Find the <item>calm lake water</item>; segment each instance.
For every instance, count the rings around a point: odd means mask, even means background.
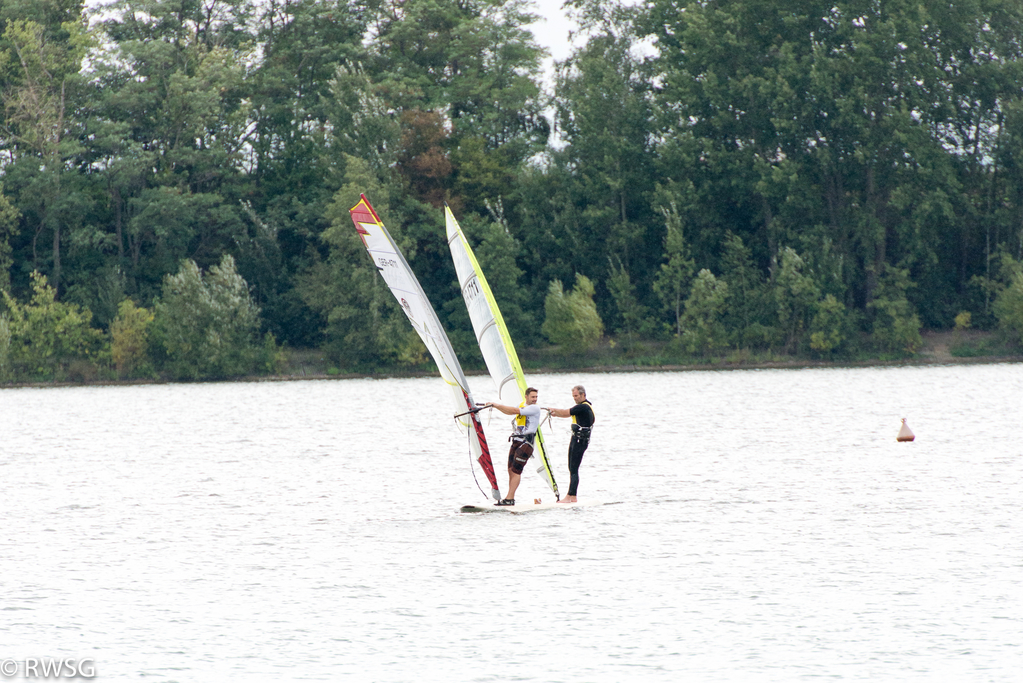
[[[1023,670],[1023,365],[530,376],[543,405],[571,406],[570,386],[585,384],[599,420],[583,466],[580,495],[614,504],[518,515],[458,514],[458,505],[486,500],[473,480],[465,438],[447,420],[446,388],[434,378],[0,390],[0,659],[64,657],[94,660],[98,680],[109,681],[761,681],[1018,681]],[[567,488],[568,420],[556,420],[547,436],[563,493]],[[483,418],[500,472],[505,458],[507,416]],[[518,497],[554,499],[530,467]],[[904,416],[918,437],[911,445],[894,441]],[[488,378],[473,377],[477,401],[493,396]]]

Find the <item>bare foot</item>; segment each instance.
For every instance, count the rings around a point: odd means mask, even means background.
[[[566,496],[566,497],[558,502],[563,503],[572,503],[577,502],[577,498],[574,496]]]

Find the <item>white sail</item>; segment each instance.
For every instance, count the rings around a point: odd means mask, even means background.
[[[458,223],[449,208],[445,206],[446,232],[459,283],[481,352],[500,398],[498,402],[510,405],[519,405],[523,400],[527,384],[515,349],[506,325],[484,275]],[[541,432],[538,428],[534,445],[539,464],[537,471],[545,480],[557,498],[561,498],[550,464]]]
[[[495,500],[500,500],[500,493],[482,426],[476,413],[471,412],[475,407],[463,370],[433,308],[409,265],[365,196],[361,194],[361,201],[350,212],[353,222],[378,271],[432,356],[444,381],[448,385],[453,403],[453,415],[460,426],[468,433],[471,450],[487,476]]]

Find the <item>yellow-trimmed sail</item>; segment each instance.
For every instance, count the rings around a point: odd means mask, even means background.
[[[518,405],[522,402],[527,384],[508,330],[492,292],[473,252],[450,209],[445,205],[446,231],[459,283],[482,354],[499,396],[499,402],[509,405]],[[541,431],[537,429],[535,443],[535,450],[540,466],[536,469],[559,499],[559,492],[546,451]]]

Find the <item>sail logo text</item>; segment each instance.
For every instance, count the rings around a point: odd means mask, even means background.
[[[396,268],[398,265],[397,261],[393,259],[389,259],[382,257],[378,257],[377,261],[380,268],[390,267],[391,268]]]
[[[12,678],[17,676],[22,679],[68,679],[77,678],[92,679],[97,676],[95,660],[90,658],[81,658],[27,657],[22,660],[7,658],[0,660],[0,678]]]
[[[468,300],[474,300],[481,294],[481,290],[478,279],[474,278],[469,281],[463,289],[463,296]]]

